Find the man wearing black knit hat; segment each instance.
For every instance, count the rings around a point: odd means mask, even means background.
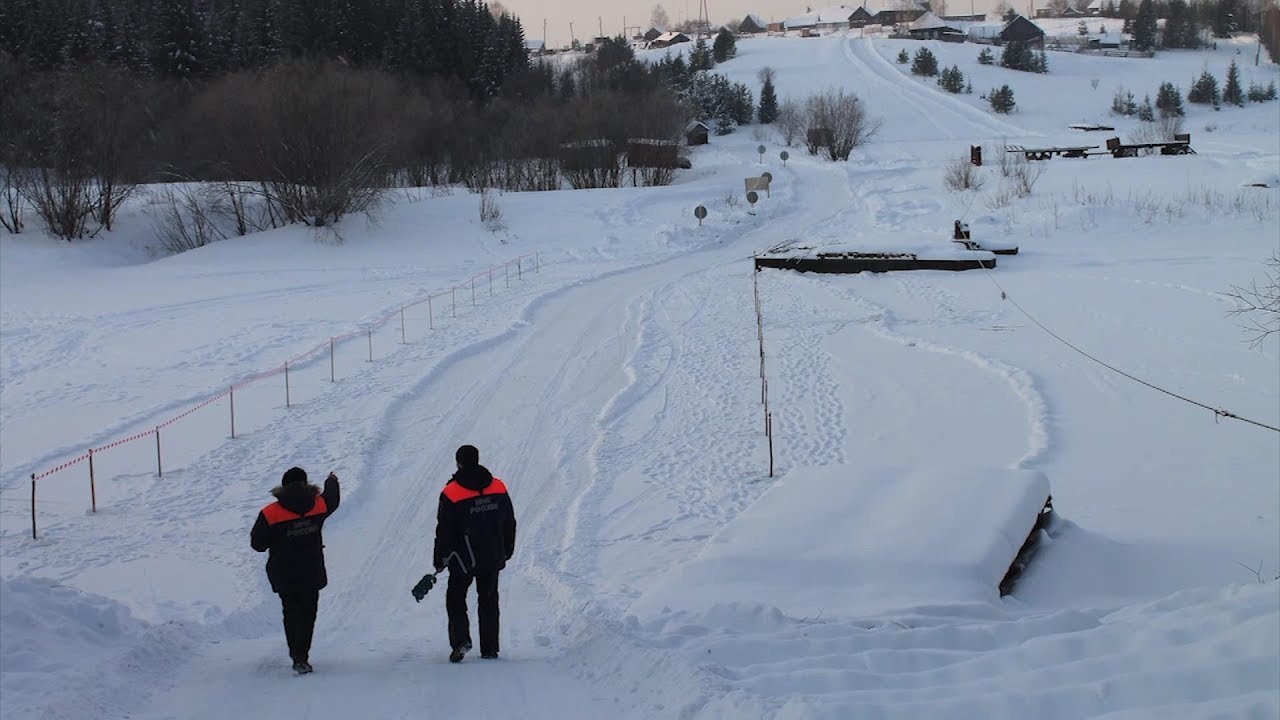
[[[512,504],[504,483],[479,463],[479,450],[472,445],[462,445],[455,453],[457,470],[440,494],[433,558],[437,574],[447,566],[450,572],[446,596],[451,662],[460,662],[472,646],[466,596],[474,580],[478,597],[477,605],[481,658],[497,659],[499,651],[499,573],[514,553],[516,524]]]
[[[300,674],[311,673],[309,655],[318,606],[319,590],[327,585],[321,530],[325,521],[340,505],[339,479],[331,472],[326,478],[323,489],[308,483],[306,472],[297,466],[284,473],[281,485],[271,490],[277,501],[262,509],[251,531],[251,547],[258,552],[270,551],[265,569],[273,591],[279,595],[282,605],[284,627],[293,669]]]

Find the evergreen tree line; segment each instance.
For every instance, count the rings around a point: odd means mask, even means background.
[[[279,59],[267,68],[230,72],[214,78],[177,80],[102,62],[40,70],[0,52],[0,222],[16,232],[35,214],[59,237],[77,239],[111,227],[115,210],[140,183],[199,181],[224,189],[217,204],[233,213],[232,232],[240,233],[297,222],[318,226],[331,225],[347,213],[370,209],[388,187],[464,184],[471,189],[535,190],[670,182],[672,166],[630,175],[615,171],[577,175],[566,170],[566,145],[604,140],[620,154],[632,137],[665,142],[673,159],[686,122],[696,111],[678,93],[680,84],[660,69],[638,61],[621,38],[602,43],[597,53],[568,67],[537,63],[519,69],[482,101],[466,85],[446,76],[424,77],[311,56]]]
[[[1186,96],[1187,102],[1210,105],[1215,109],[1221,109],[1223,104],[1241,107],[1248,102],[1268,102],[1277,99],[1277,89],[1274,81],[1265,86],[1252,82],[1246,90],[1241,81],[1238,66],[1233,60],[1228,69],[1224,84],[1220,87],[1216,78],[1206,70],[1192,82]],[[1176,118],[1185,116],[1182,91],[1171,82],[1163,82],[1158,89],[1154,104],[1148,94],[1139,105],[1131,91],[1119,89],[1114,96],[1111,111],[1116,115],[1135,116],[1140,120],[1150,122],[1160,119]]]
[[[1210,29],[1216,37],[1228,37],[1233,32],[1259,32],[1265,23],[1262,16],[1268,3],[1262,0],[1182,0],[1119,0],[1103,4],[1101,17],[1116,18],[1128,22],[1136,20],[1144,2],[1150,2],[1152,15],[1158,19],[1168,19],[1181,12],[1198,27]],[[1124,32],[1129,32],[1127,25]]]
[[[0,53],[35,71],[71,70],[97,64],[125,69],[133,74],[158,78],[207,79],[241,71],[266,68],[284,58],[329,58],[357,68],[372,68],[424,77],[442,77],[463,85],[476,97],[492,96],[507,78],[529,64],[520,20],[505,13],[495,16],[481,0],[96,0],[7,0],[0,4]]]

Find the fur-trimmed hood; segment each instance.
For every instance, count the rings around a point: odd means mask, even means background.
[[[271,490],[271,494],[276,497],[280,504],[288,510],[299,515],[304,515],[315,506],[316,498],[322,491],[318,486],[308,483],[297,482],[284,485],[279,485]]]

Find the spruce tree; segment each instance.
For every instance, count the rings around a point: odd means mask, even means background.
[[[760,123],[765,124],[773,123],[777,119],[779,111],[775,88],[773,82],[773,72],[762,72],[763,80],[758,111],[758,118]]]
[[[1215,36],[1221,38],[1228,38],[1239,29],[1238,21],[1239,11],[1234,0],[1219,0],[1213,19],[1213,28]]]
[[[1206,70],[1201,75],[1193,84],[1187,95],[1187,100],[1192,103],[1203,104],[1210,104],[1216,107],[1220,106],[1220,95],[1216,79]]]
[[[938,81],[938,85],[948,92],[955,94],[961,93],[964,89],[965,85],[965,79],[961,70],[955,64],[951,67],[942,71]]]
[[[988,101],[993,110],[997,113],[1006,114],[1012,111],[1016,106],[1013,91],[1007,84],[998,89],[994,89],[988,93]]]
[[[1145,95],[1142,104],[1138,107],[1137,116],[1139,120],[1147,122],[1153,122],[1155,118],[1155,114],[1150,97],[1149,95]]]
[[[1169,82],[1163,82],[1159,88],[1155,104],[1161,118],[1180,117],[1186,115],[1183,107],[1181,94],[1178,88]]]
[[[736,55],[736,41],[733,33],[726,28],[722,28],[716,36],[713,45],[712,52],[714,60],[718,63],[724,62]]]
[[[909,62],[910,58],[908,53],[905,48],[900,50],[898,54],[896,59],[899,64],[905,64]]]
[[[1139,6],[1138,12],[1133,24],[1132,39],[1133,47],[1138,50],[1147,51],[1154,49],[1156,43],[1157,21],[1155,9],[1152,0],[1142,0]]]
[[[1222,94],[1222,101],[1225,103],[1242,107],[1245,103],[1245,95],[1240,80],[1239,71],[1236,63],[1233,59],[1228,69],[1227,77]]]
[[[1187,25],[1189,21],[1189,9],[1185,0],[1170,0],[1168,7],[1166,19],[1162,35],[1162,44],[1165,49],[1186,47]]]
[[[714,58],[711,51],[706,42],[705,38],[700,36],[697,40],[690,54],[689,65],[690,72],[697,73],[695,72],[710,70],[714,65]]]
[[[1011,69],[1030,72],[1036,71],[1037,65],[1037,60],[1028,44],[1023,41],[1014,40],[1007,42],[1002,51],[1000,62],[1001,66]]]
[[[913,74],[932,77],[938,75],[938,66],[936,57],[928,48],[922,47],[915,54],[912,65],[911,70]]]

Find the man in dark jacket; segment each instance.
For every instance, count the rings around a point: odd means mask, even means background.
[[[273,591],[279,595],[282,605],[284,627],[293,669],[300,674],[310,673],[309,654],[317,612],[319,591],[327,585],[321,530],[325,521],[340,505],[339,479],[332,472],[327,476],[323,490],[307,482],[307,475],[301,468],[293,467],[284,473],[281,485],[271,490],[277,500],[259,513],[251,532],[251,547],[258,552],[270,551],[265,569]]]
[[[499,573],[514,553],[516,525],[512,504],[503,481],[494,477],[488,469],[479,464],[479,452],[473,445],[462,445],[456,452],[457,471],[440,494],[434,549],[434,566],[438,574],[446,565],[450,571],[446,597],[451,662],[459,662],[472,646],[467,605],[467,593],[474,579],[477,589],[481,658],[497,659],[499,651]]]

